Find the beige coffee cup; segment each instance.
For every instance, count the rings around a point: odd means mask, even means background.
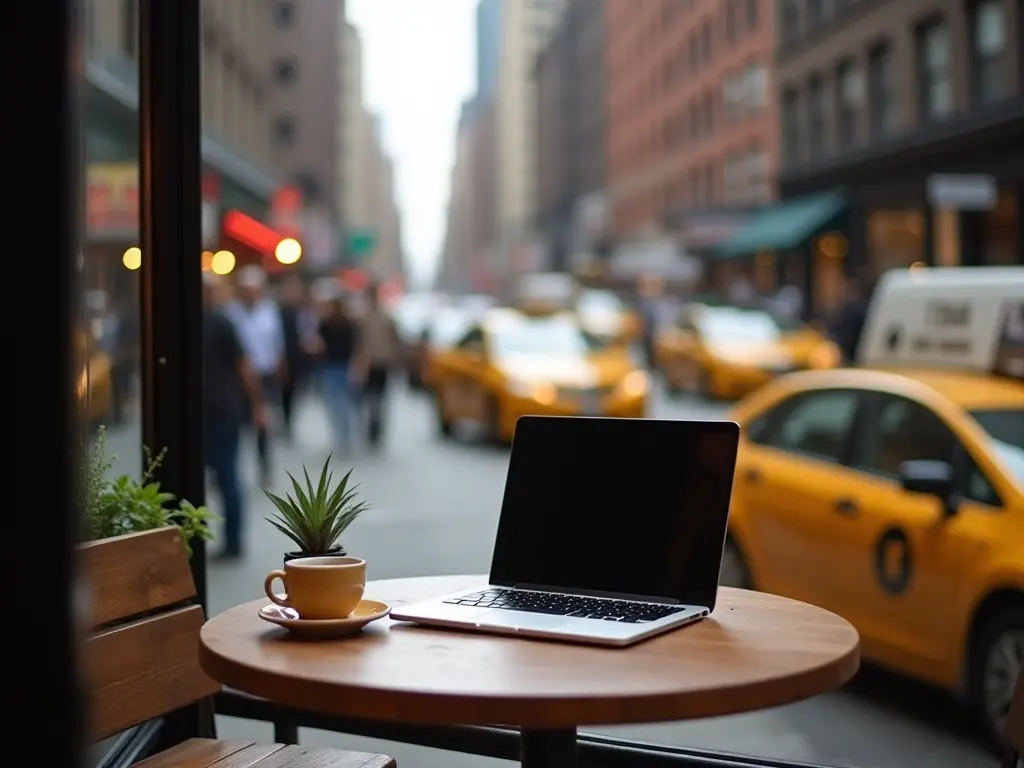
[[[303,620],[330,620],[347,618],[358,607],[364,593],[366,568],[365,560],[352,557],[310,557],[296,559],[285,563],[285,570],[273,570],[265,579],[265,591],[270,600],[279,605],[293,608]],[[285,586],[285,593],[282,597],[273,592],[273,582],[279,578]]]

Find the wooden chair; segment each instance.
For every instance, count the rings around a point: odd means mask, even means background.
[[[173,527],[84,544],[79,548],[91,592],[91,633],[85,643],[84,659],[85,681],[90,694],[90,741],[95,743],[137,725],[162,717],[207,700],[221,688],[202,671],[198,662],[198,636],[205,619],[202,608],[194,603],[195,587],[179,531]],[[298,746],[191,738],[138,763],[139,768],[376,768],[396,768],[395,760],[385,755],[332,750],[311,750]]]
[[[1003,768],[1024,768],[1024,670],[1018,677],[1006,724],[1006,735],[1008,742],[1007,753],[1003,763]]]

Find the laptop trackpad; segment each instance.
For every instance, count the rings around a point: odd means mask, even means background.
[[[522,627],[531,630],[553,630],[572,622],[567,617],[519,611],[505,610],[493,610],[475,618],[477,624],[484,627],[491,627],[516,629]]]

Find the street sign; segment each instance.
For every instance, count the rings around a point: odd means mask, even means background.
[[[346,254],[355,258],[361,258],[372,252],[376,246],[377,242],[377,236],[374,230],[367,228],[353,228],[346,231]]]

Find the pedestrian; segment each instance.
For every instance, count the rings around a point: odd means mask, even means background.
[[[259,381],[244,351],[235,326],[222,310],[224,285],[222,279],[211,273],[204,273],[203,354],[203,403],[204,459],[213,476],[221,497],[224,526],[222,548],[217,557],[236,558],[243,554],[243,496],[239,473],[239,447],[241,431],[247,420],[257,425],[266,425],[267,413]],[[252,408],[251,413],[246,412],[247,403]]]
[[[873,288],[869,279],[865,276],[849,279],[845,285],[845,293],[844,300],[834,324],[832,335],[841,350],[846,363],[855,363],[857,351],[863,331]]]
[[[330,415],[336,447],[343,452],[349,452],[352,442],[352,425],[354,414],[354,386],[352,365],[357,351],[359,332],[358,326],[351,317],[344,300],[339,294],[328,302],[327,314],[319,321],[319,335],[321,342],[321,377],[322,394]]]
[[[261,384],[264,403],[269,407],[279,406],[281,385],[287,375],[284,332],[279,308],[273,300],[265,296],[266,276],[261,267],[250,265],[240,270],[237,283],[238,299],[228,307],[228,316],[235,325],[244,350]],[[266,423],[253,425],[256,435],[261,484],[266,486],[271,484],[270,425]]]
[[[385,427],[387,387],[391,371],[401,358],[401,345],[396,323],[380,304],[378,287],[374,284],[368,290],[366,297],[366,309],[361,319],[357,351],[352,379],[360,389],[360,402],[365,412],[368,445],[375,450],[381,446]]]
[[[311,373],[312,361],[309,353],[310,345],[308,340],[310,335],[309,321],[311,312],[305,285],[298,275],[293,274],[286,278],[281,287],[280,308],[284,345],[285,364],[281,384],[281,406],[283,431],[288,441],[293,439],[293,420],[296,397],[303,393]]]

